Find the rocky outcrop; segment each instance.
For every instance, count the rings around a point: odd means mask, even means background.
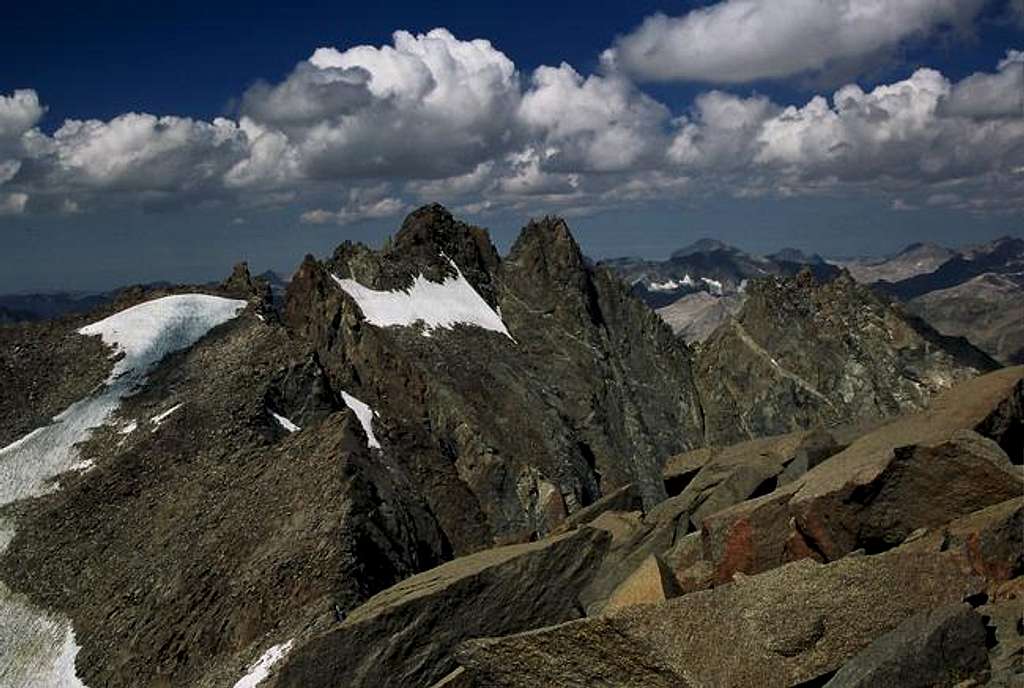
[[[982,617],[965,604],[955,604],[919,613],[907,619],[893,630],[879,638],[849,662],[826,684],[824,688],[871,688],[877,686],[900,686],[906,688],[954,687],[969,679],[984,681],[989,674],[989,660],[986,645],[986,632]]]
[[[1007,365],[1024,364],[1024,324],[1019,305],[1024,297],[1024,272],[1010,275],[986,273],[954,286],[929,292],[909,301],[906,308],[946,335],[964,337],[996,359]]]
[[[304,631],[267,688],[328,686],[425,688],[440,680],[455,668],[450,653],[459,642],[480,635],[507,634],[580,617],[574,593],[586,583],[600,561],[609,536],[600,530],[584,528],[546,541],[482,551],[414,576],[374,597],[350,613],[341,625]]]
[[[1001,444],[1012,450],[1020,420],[1006,419],[1005,408],[1016,408],[1023,389],[1024,368],[1006,369],[969,381],[937,398],[929,410],[902,418],[865,435],[799,479],[767,495],[707,517],[702,524],[705,559],[713,563],[717,581],[729,580],[735,572],[755,573],[804,556],[831,561],[859,548],[877,552],[892,547],[918,528],[932,526],[1019,495],[1024,487]],[[999,428],[988,439],[973,431]],[[993,426],[993,417],[1004,419]]]
[[[502,638],[469,641],[460,646],[455,656],[478,687],[501,688],[534,686],[585,687],[600,685],[647,688],[772,686],[787,687],[827,675],[873,641],[918,612],[954,603],[980,590],[982,580],[962,570],[955,552],[913,553],[896,551],[875,557],[853,557],[825,566],[806,560],[708,591],[696,592],[658,605],[630,607],[612,614]]]
[[[999,364],[964,341],[943,337],[922,322],[909,317],[896,306],[884,302],[845,273],[831,282],[818,282],[809,271],[792,278],[759,280],[751,284],[745,304],[735,319],[717,330],[701,347],[695,373],[704,411],[706,440],[712,444],[725,444],[748,438],[789,432],[822,424],[827,426],[864,422],[924,408],[933,394],[977,374],[997,368]]]
[[[266,402],[280,382],[282,399],[299,400],[294,387],[281,378],[281,362],[293,357],[302,370],[301,348],[293,346],[283,330],[246,314],[154,370],[145,388],[124,401],[113,424],[98,429],[80,450],[82,460],[94,464],[88,471],[63,474],[59,490],[21,506],[17,534],[1,560],[3,581],[41,607],[68,615],[78,643],[77,672],[87,686],[194,685],[212,668],[235,664],[235,658],[288,619],[333,618],[334,608],[351,609],[382,588],[451,557],[450,546],[410,481],[388,458],[371,453],[359,420],[347,409],[335,411],[291,434],[269,415]],[[176,407],[160,424],[152,419]]]
[[[420,487],[457,553],[553,532],[567,516],[624,485],[633,483],[648,505],[664,498],[660,466],[666,455],[703,443],[699,403],[690,375],[689,351],[608,273],[589,267],[563,221],[550,219],[529,224],[506,258],[500,261],[483,230],[460,223],[436,205],[413,213],[389,247],[377,252],[352,244],[342,245],[327,264],[307,259],[289,285],[284,320],[309,341],[328,373],[333,389],[350,389],[377,412],[382,443],[402,450],[393,452]],[[382,327],[367,321],[356,300],[335,284],[332,275],[378,291],[407,288],[418,273],[435,283],[462,275],[500,318],[511,336],[468,326],[431,330],[427,338],[420,327]]]
[[[0,377],[3,381],[3,392],[0,396],[0,449],[47,423],[72,403],[89,394],[104,382],[113,364],[107,349],[96,339],[76,334],[66,323],[43,322],[0,326]]]

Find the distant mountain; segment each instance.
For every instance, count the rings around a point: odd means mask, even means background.
[[[929,272],[922,272],[898,281],[879,284],[880,289],[902,300],[907,301],[933,291],[957,286],[973,278],[987,273],[1000,274],[1016,274],[1024,272],[1024,239],[1008,237],[1004,237],[989,243],[971,247],[954,255]]]
[[[846,268],[857,281],[867,284],[878,282],[898,282],[915,276],[932,272],[944,263],[957,255],[956,251],[936,244],[928,243],[912,243],[898,253],[882,258],[871,258],[836,262]]]
[[[774,261],[782,263],[793,263],[803,265],[822,265],[828,262],[824,258],[817,254],[808,254],[798,249],[792,248],[784,248],[776,252],[768,255],[767,258]]]
[[[783,433],[812,425],[867,422],[925,407],[931,394],[953,383],[999,367],[995,361],[962,339],[942,336],[926,323],[881,298],[846,273],[831,281],[819,281],[807,270],[794,278],[769,278],[752,282],[740,312],[719,326],[698,351],[696,378],[702,393],[706,435],[711,443],[725,443],[758,436]]]
[[[1024,273],[1008,274],[985,273],[955,286],[929,292],[911,300],[906,305],[907,309],[923,318],[943,334],[965,337],[980,348],[1007,365],[1024,364]]]
[[[818,278],[827,279],[836,276],[840,271],[816,255],[808,256],[794,249],[787,249],[771,256],[763,257],[752,255],[718,240],[705,238],[673,253],[667,261],[656,261],[628,258],[604,260],[601,264],[613,270],[632,287],[633,293],[653,308],[664,308],[691,293],[706,292],[714,296],[724,296],[741,294],[750,280],[770,276],[793,276],[808,267]]]
[[[658,315],[671,327],[674,332],[688,342],[693,343],[703,342],[720,325],[726,321],[740,309],[745,295],[739,294],[724,296],[715,296],[707,292],[699,291],[682,297],[668,305],[657,309]]]
[[[48,320],[71,314],[87,312],[113,299],[112,293],[102,294],[89,294],[56,292],[54,293],[35,293],[0,295],[0,322],[18,322]]]

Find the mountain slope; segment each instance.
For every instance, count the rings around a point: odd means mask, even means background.
[[[690,536],[690,526],[726,506],[768,492],[838,449],[813,433],[794,441],[753,466],[724,466],[708,451],[708,471],[686,491],[691,473],[662,474],[668,457],[730,438],[896,413],[925,404],[929,393],[988,366],[988,360],[918,327],[846,277],[821,285],[810,275],[754,283],[737,325],[718,328],[694,363],[694,352],[608,270],[588,263],[562,219],[529,222],[507,256],[500,257],[483,229],[461,223],[436,204],[416,210],[382,251],[345,242],[327,260],[306,257],[276,307],[272,285],[251,277],[242,263],[222,285],[126,290],[91,316],[5,329],[4,366],[33,371],[12,378],[0,423],[8,444],[0,450],[0,633],[0,686],[249,687],[270,673],[270,686],[425,685],[453,669],[452,648],[467,637],[517,632],[581,617],[628,581],[631,564]],[[678,489],[694,510],[668,523],[652,518]],[[997,420],[999,436],[1019,433],[1013,412]]]
[[[714,444],[785,432],[821,424],[869,422],[924,407],[932,394],[980,372],[995,369],[999,365],[964,341],[941,336],[924,323],[881,300],[847,274],[821,284],[808,270],[794,278],[760,280],[751,284],[746,302],[735,319],[720,326],[700,349],[696,371],[705,414],[707,442]]]
[[[699,403],[691,377],[689,350],[609,273],[589,266],[561,220],[530,223],[508,257],[500,260],[484,231],[456,221],[442,208],[431,205],[411,215],[386,251],[344,243],[327,262],[307,258],[288,286],[280,321],[270,304],[268,290],[241,267],[209,296],[184,288],[173,293],[134,291],[87,321],[53,323],[57,340],[92,322],[127,319],[132,307],[155,308],[169,299],[219,298],[245,308],[198,340],[169,334],[167,354],[141,377],[119,377],[117,400],[88,395],[89,381],[109,374],[105,357],[85,358],[75,386],[38,410],[35,421],[14,420],[10,433],[25,431],[74,393],[105,406],[68,438],[52,491],[11,502],[0,511],[0,522],[13,528],[0,562],[0,627],[31,641],[17,651],[39,659],[16,666],[48,668],[7,682],[20,688],[72,671],[88,686],[187,686],[238,681],[240,658],[258,657],[311,625],[327,628],[373,594],[415,573],[460,555],[508,542],[522,542],[549,534],[571,514],[625,484],[635,484],[649,505],[665,497],[660,467],[667,456],[703,443]],[[28,442],[4,448],[3,464],[21,465]],[[122,330],[133,340],[155,336],[141,320]]]

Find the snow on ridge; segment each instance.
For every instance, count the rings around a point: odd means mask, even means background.
[[[380,449],[381,447],[373,432],[372,425],[373,417],[378,414],[365,403],[346,392],[341,392],[345,404],[354,412],[361,424],[367,437],[368,447],[373,448]]]
[[[98,335],[122,357],[116,362],[104,388],[72,404],[45,426],[0,449],[0,506],[22,499],[40,495],[57,488],[51,479],[68,470],[88,470],[92,465],[79,459],[76,444],[85,441],[94,429],[108,422],[120,404],[121,399],[135,391],[144,381],[149,370],[167,354],[190,347],[214,327],[234,318],[246,306],[246,302],[199,294],[186,294],[155,299],[122,311],[80,329],[81,334]],[[40,611],[0,583],[0,637],[13,639],[19,662],[0,662],[0,684],[6,688],[34,688],[41,685],[59,688],[85,688],[73,669],[78,649],[70,623],[66,618]],[[0,518],[0,552],[13,540],[16,523]],[[134,421],[128,427],[135,430]]]
[[[399,326],[411,326],[420,321],[425,326],[424,335],[429,336],[431,330],[437,328],[450,329],[457,323],[472,325],[503,334],[513,340],[499,314],[493,310],[466,279],[456,264],[448,259],[457,274],[440,282],[433,282],[425,278],[422,273],[415,278],[413,284],[406,290],[378,291],[364,286],[352,279],[344,279],[331,275],[339,287],[356,301],[367,322],[378,327]]]
[[[269,411],[271,415],[281,427],[290,433],[293,433],[301,430],[301,427],[292,422],[291,420],[272,411]]]
[[[169,353],[190,347],[213,328],[234,318],[248,304],[244,301],[202,294],[179,294],[146,301],[77,330],[82,335],[100,335],[104,343],[125,355],[115,364],[109,382],[127,373],[144,369],[158,362]]]
[[[255,688],[269,676],[271,667],[288,654],[294,642],[293,638],[285,643],[272,646],[250,667],[247,674],[234,684],[233,688]]]
[[[664,282],[650,282],[649,289],[653,291],[673,291],[677,289],[681,286],[680,282],[671,279]]]
[[[719,281],[706,277],[702,277],[701,279],[707,286],[708,284],[709,289],[712,294],[721,295],[723,294],[723,284]]]
[[[152,417],[151,422],[158,427],[169,417],[183,406],[183,402],[177,404],[165,411]]]

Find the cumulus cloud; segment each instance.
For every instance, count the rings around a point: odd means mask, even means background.
[[[54,165],[52,172],[57,184],[123,191],[155,191],[178,192],[204,188],[216,181],[247,155],[246,140],[235,122],[220,117],[211,123],[179,117],[129,113],[105,122],[94,120],[68,120],[54,133],[50,150]]]
[[[390,178],[441,178],[467,173],[505,147],[515,130],[514,115],[519,96],[518,74],[511,60],[485,40],[461,41],[442,28],[418,36],[401,30],[393,35],[393,46],[358,46],[342,51],[335,48],[319,48],[279,86],[260,85],[246,93],[242,113],[257,126],[280,130],[286,135],[301,176],[314,179],[367,177]]]
[[[647,18],[636,30],[620,38],[602,57],[606,64],[643,80],[685,80],[719,83],[742,83],[762,79],[774,79],[827,68],[876,56],[878,52],[892,49],[908,38],[925,36],[945,26],[967,27],[981,8],[985,0],[821,0],[726,0],[673,18],[660,13]]]
[[[28,195],[20,192],[6,194],[0,194],[0,216],[9,215],[17,215],[24,212],[29,199]]]
[[[123,202],[162,208],[208,200],[250,209],[291,204],[305,210],[302,222],[342,224],[400,214],[413,204],[437,199],[475,214],[498,211],[583,213],[616,206],[726,194],[739,197],[849,192],[881,194],[893,208],[928,205],[928,197],[959,198],[942,206],[1001,213],[1024,204],[1024,122],[1017,99],[1024,88],[1024,54],[1011,49],[995,68],[955,82],[929,68],[866,91],[854,83],[794,105],[717,90],[705,91],[675,115],[618,71],[584,76],[565,63],[521,75],[510,60],[486,40],[463,41],[441,28],[425,34],[395,33],[392,45],[318,49],[278,83],[258,83],[242,97],[238,118],[208,121],[131,112],[108,120],[68,120],[48,135],[38,127],[45,109],[33,90],[0,97],[0,206],[6,215],[41,212],[70,213]],[[708,9],[708,19],[740,0],[730,0]]]
[[[545,147],[554,151],[546,157],[556,158],[565,167],[584,170],[611,171],[637,168],[653,158],[659,151],[659,141],[669,114],[666,107],[638,91],[630,82],[618,77],[605,77],[594,75],[584,78],[565,62],[558,67],[540,66],[533,74],[531,87],[523,96],[518,112],[520,119],[533,133],[541,138]]]
[[[376,219],[396,216],[410,209],[405,202],[398,198],[386,195],[388,190],[387,184],[372,187],[351,189],[344,204],[340,209],[332,211],[321,209],[314,209],[301,214],[302,222],[310,224],[332,224],[344,225],[368,219]]]
[[[1024,51],[1010,50],[998,66],[997,72],[993,74],[979,73],[966,78],[954,87],[945,104],[945,112],[954,115],[985,118],[996,117],[1009,117],[1024,118]]]
[[[907,79],[866,92],[854,84],[843,87],[833,95],[831,103],[819,95],[802,107],[791,106],[764,122],[756,141],[755,162],[779,168],[784,173],[804,181],[828,179],[852,182],[892,179],[926,182],[975,176],[1012,168],[1024,161],[1024,120],[979,120],[962,116],[945,116],[944,104],[962,83],[955,86],[938,71],[920,68]]]
[[[41,105],[37,93],[30,89],[21,89],[13,92],[10,96],[0,95],[0,145],[18,141],[22,135],[36,125],[45,112],[45,108]]]

